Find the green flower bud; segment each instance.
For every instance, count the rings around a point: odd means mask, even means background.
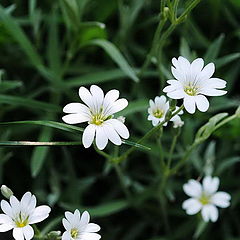
[[[55,240],[59,239],[59,238],[61,235],[61,231],[52,231],[47,234],[47,239],[51,240]]]
[[[10,199],[10,198],[13,194],[12,190],[5,185],[2,185],[1,188],[1,192],[4,197],[8,199]]]

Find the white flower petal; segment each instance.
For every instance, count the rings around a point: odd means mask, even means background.
[[[215,65],[212,63],[210,63],[206,65],[198,76],[198,80],[204,81],[205,80],[209,79],[213,74],[215,70]]]
[[[6,200],[2,200],[1,203],[1,208],[3,212],[7,215],[11,217],[13,217],[13,214],[12,209],[10,205]]]
[[[90,91],[93,97],[96,101],[97,102],[101,104],[102,104],[104,96],[104,94],[101,88],[95,85],[93,85],[90,87]]]
[[[92,223],[89,223],[86,228],[85,231],[88,232],[98,232],[100,230],[100,226],[96,224]]]
[[[195,100],[195,96],[186,96],[184,97],[184,101],[183,103],[186,110],[188,112],[192,114],[195,113],[196,107]]]
[[[10,230],[13,229],[13,225],[11,224],[7,224],[3,223],[5,224],[0,224],[0,232],[5,232]]]
[[[227,92],[228,91],[220,90],[212,88],[204,87],[206,88],[203,88],[198,92],[207,96],[221,96],[226,94]]]
[[[202,206],[199,201],[193,198],[191,198],[189,199],[184,201],[182,205],[182,208],[187,211],[185,212],[190,215],[193,215],[197,213],[201,210]]]
[[[167,96],[170,98],[175,99],[180,99],[184,98],[186,94],[184,93],[183,89],[179,89],[171,92],[167,92]]]
[[[90,147],[94,139],[96,130],[96,126],[93,124],[91,124],[87,126],[84,131],[82,137],[82,142],[85,148],[86,148]]]
[[[64,227],[67,231],[70,231],[71,229],[71,225],[69,221],[67,219],[63,218],[62,221],[62,223]]]
[[[70,232],[65,231],[62,236],[62,240],[72,240]]]
[[[109,123],[107,122],[102,125],[104,126],[102,126],[107,137],[113,144],[117,145],[121,145],[122,143],[122,141],[118,134],[115,130],[113,126]]]
[[[114,128],[117,132],[122,138],[127,139],[129,138],[129,132],[127,128],[123,123],[116,119],[110,119],[106,122],[108,122],[112,124]]]
[[[205,205],[204,205],[201,212],[202,216],[204,221],[207,222],[210,220],[213,222],[216,222],[218,218],[218,212],[217,208],[213,205],[209,204]]]
[[[125,99],[118,99],[118,100],[111,104],[111,106],[104,110],[104,114],[109,116],[122,110],[127,107],[128,103],[129,102]]]
[[[226,86],[227,81],[226,83],[226,81],[218,78],[211,78],[207,81],[207,85],[212,88],[218,88],[222,89],[220,88],[225,88]]]
[[[68,211],[66,211],[65,214],[66,219],[71,223],[72,221],[73,223],[73,217],[74,217],[73,213],[72,213]]]
[[[82,235],[82,239],[87,240],[98,240],[102,237],[98,234],[96,233],[83,233]]]
[[[63,108],[63,112],[68,113],[77,113],[86,114],[90,114],[89,109],[86,105],[79,103],[70,103],[68,104]]]
[[[66,115],[63,117],[62,118],[63,121],[69,124],[76,124],[89,121],[89,117],[85,115],[81,114],[77,114],[79,113],[75,114],[70,114]]]
[[[203,188],[204,192],[209,193],[207,194],[212,194],[216,192],[219,186],[219,178],[217,177],[213,177],[213,178],[210,176],[206,176],[205,178],[204,176],[203,183]]]
[[[198,58],[194,60],[191,64],[191,77],[194,78],[199,74],[202,69],[204,65],[204,62],[202,58]]]
[[[195,99],[196,105],[199,110],[199,111],[204,112],[206,112],[207,111],[209,107],[209,102],[208,100],[205,96],[201,95],[197,95],[199,96],[195,96]]]
[[[212,196],[211,201],[214,204],[219,207],[224,208],[229,207],[230,205],[231,196],[228,193],[219,191],[219,192],[216,193]]]
[[[108,139],[104,131],[103,126],[97,126],[96,129],[96,145],[99,150],[103,150],[106,146],[108,142]]]
[[[13,231],[13,237],[17,240],[24,240],[24,236],[23,233],[22,228],[14,228]]]
[[[0,214],[0,224],[8,224],[12,223],[12,220],[8,215],[4,214]]]
[[[22,228],[22,229],[25,239],[28,240],[32,239],[34,236],[34,232],[32,227],[28,225]]]
[[[93,108],[94,104],[93,106],[93,97],[91,93],[90,94],[89,90],[84,87],[80,87],[79,90],[79,96],[84,103],[90,108]]]
[[[191,197],[195,197],[197,198],[201,196],[202,192],[202,187],[200,183],[199,182],[192,179],[188,181],[189,182],[183,185],[183,189],[186,194]]]
[[[80,222],[80,228],[81,230],[86,228],[86,227],[89,223],[90,220],[90,216],[88,212],[86,211],[84,211],[81,217]]]
[[[31,224],[40,222],[44,220],[48,217],[51,210],[51,208],[49,206],[44,205],[36,207],[32,214],[33,215],[30,215],[29,219],[29,223]]]
[[[72,226],[78,228],[80,223],[80,213],[78,209],[77,208],[74,212],[72,225],[74,225]]]
[[[10,198],[10,203],[12,208],[12,212],[14,216],[15,215],[19,213],[21,209],[20,208],[20,203],[16,197],[12,195]]]

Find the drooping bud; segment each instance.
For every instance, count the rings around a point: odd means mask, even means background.
[[[2,185],[1,188],[1,192],[4,197],[8,199],[10,199],[10,198],[13,194],[12,190],[5,185]]]

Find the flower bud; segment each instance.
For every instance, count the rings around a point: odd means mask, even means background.
[[[12,190],[5,185],[2,185],[1,188],[1,192],[4,197],[8,199],[10,199],[10,198],[13,194]]]
[[[123,123],[125,122],[125,117],[124,116],[120,116],[116,119]]]
[[[61,231],[52,231],[47,234],[47,239],[51,240],[55,240],[59,239],[59,238],[61,235]]]
[[[170,107],[171,111],[174,111],[176,108],[177,100],[173,99],[170,99]]]

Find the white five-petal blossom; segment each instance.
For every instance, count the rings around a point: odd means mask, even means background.
[[[226,81],[218,78],[211,78],[215,70],[215,65],[212,63],[207,64],[204,68],[204,62],[202,58],[197,58],[191,63],[184,57],[180,56],[178,59],[174,58],[172,60],[173,65],[171,69],[172,73],[175,78],[174,80],[168,80],[167,83],[171,85],[165,87],[163,90],[167,95],[169,97],[173,99],[183,99],[183,103],[186,110],[190,113],[194,113],[197,107],[199,111],[204,112],[208,110],[209,106],[208,99],[204,96],[221,96],[227,93],[227,92],[223,90],[218,90],[226,87]]]
[[[36,207],[36,197],[29,192],[25,192],[20,202],[15,196],[10,196],[10,204],[5,200],[1,200],[1,208],[4,214],[0,214],[0,232],[5,232],[13,229],[13,235],[14,239],[19,240],[24,240],[24,239],[28,240],[32,239],[34,235],[34,231],[30,224],[34,224],[42,221],[48,217],[51,210],[48,206],[44,205]]]
[[[167,111],[168,113],[169,107],[169,103],[166,98],[166,97],[162,95],[163,96],[156,96],[154,100],[155,101],[151,100],[149,102],[150,107],[148,109],[148,120],[152,121],[152,125],[155,126],[156,126],[163,121],[164,121]],[[180,111],[179,113],[170,119],[170,121],[174,121],[173,122],[181,120],[181,118],[177,115],[179,114],[183,114],[183,111]],[[168,123],[164,123],[163,126],[166,126],[167,124]],[[180,109],[178,108],[180,107],[176,107],[176,110]]]
[[[121,137],[125,139],[129,138],[129,132],[126,126],[119,120],[113,118],[113,114],[117,113],[127,107],[128,101],[124,98],[119,99],[119,90],[110,90],[104,97],[104,93],[101,88],[95,85],[90,86],[90,91],[84,87],[80,87],[79,91],[79,95],[84,104],[78,103],[71,103],[66,105],[63,109],[64,112],[69,114],[63,117],[63,121],[69,124],[74,124],[86,122],[89,124],[85,129],[83,133],[82,140],[84,147],[86,148],[90,147],[96,137],[95,143],[96,142],[97,147],[101,150],[105,148],[109,140],[116,145],[121,145],[122,143]]]
[[[79,210],[75,210],[74,213],[69,212],[65,212],[65,217],[62,221],[63,225],[66,230],[63,234],[62,236],[62,240],[98,240],[102,237],[100,235],[96,233],[100,230],[100,226],[96,224],[92,223],[89,223],[90,219],[90,214],[86,211],[84,211],[81,216]]]
[[[191,179],[187,183],[183,185],[183,189],[186,194],[191,197],[191,198],[183,202],[182,206],[188,215],[193,215],[201,211],[202,219],[206,222],[210,221],[215,222],[218,218],[218,211],[217,207],[225,208],[229,206],[230,204],[231,197],[228,193],[220,191],[217,192],[219,185],[219,178],[217,177],[206,176],[203,180],[202,186],[198,181]]]

